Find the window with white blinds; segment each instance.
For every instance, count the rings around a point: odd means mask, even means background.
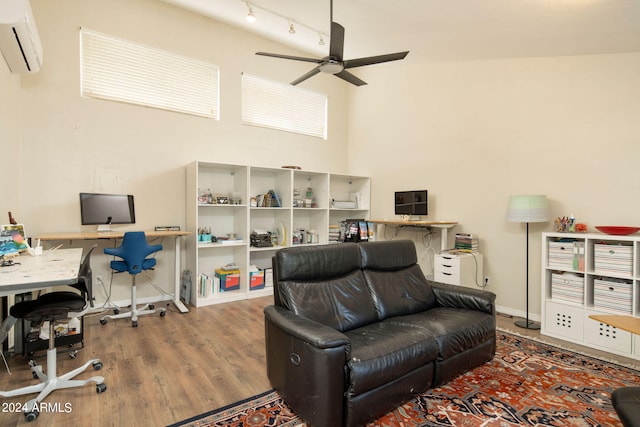
[[[106,35],[82,29],[80,33],[81,79],[81,96],[131,103],[150,107],[212,118],[219,120],[219,68],[212,64],[123,40]]]
[[[264,127],[307,135],[327,139],[327,109],[328,103],[327,96],[299,88],[295,86],[270,81],[247,74],[242,74],[242,122],[245,124]]]

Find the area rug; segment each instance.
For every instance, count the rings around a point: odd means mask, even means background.
[[[613,427],[622,426],[610,402],[611,392],[618,387],[640,384],[640,371],[563,349],[513,334],[499,331],[497,335],[497,352],[493,360],[451,381],[446,385],[429,390],[368,425],[374,427],[473,426],[502,427],[522,425],[529,426]],[[306,423],[291,411],[276,392],[272,390],[236,403],[172,425],[171,427],[192,426],[264,427],[268,426],[307,427]]]

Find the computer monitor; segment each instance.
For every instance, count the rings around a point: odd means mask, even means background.
[[[135,218],[134,199],[133,195],[110,194],[94,193],[80,193],[81,225],[98,225],[98,231],[111,231],[110,224],[135,224]]]
[[[428,215],[428,202],[427,200],[428,190],[420,190],[418,191],[401,191],[395,192],[395,214],[412,217],[413,216],[424,216]]]

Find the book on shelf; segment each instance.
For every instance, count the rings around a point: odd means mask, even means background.
[[[200,273],[198,281],[198,296],[205,298],[209,297],[214,294],[215,290],[219,285],[220,280],[218,277],[212,276],[202,273]]]

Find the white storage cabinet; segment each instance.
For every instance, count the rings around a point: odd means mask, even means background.
[[[640,336],[631,333],[589,318],[591,314],[621,314],[640,317],[640,235],[616,236],[599,233],[543,233],[542,238],[541,306],[542,310],[541,334],[547,335],[623,356],[640,360]]]
[[[483,287],[483,255],[480,253],[466,253],[458,254],[442,253],[434,256],[434,280],[438,282],[469,287]]]

